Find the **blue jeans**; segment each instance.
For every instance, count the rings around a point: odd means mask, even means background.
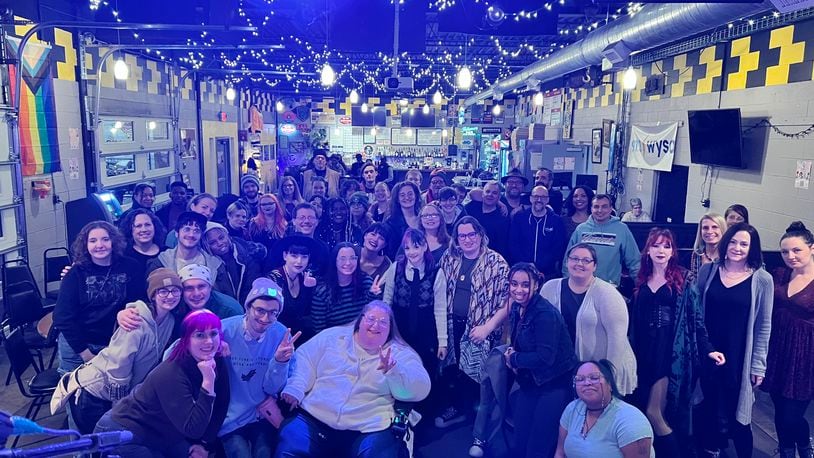
[[[222,436],[221,441],[227,457],[265,458],[270,457],[273,451],[276,440],[277,432],[271,424],[263,418]]]
[[[285,421],[280,430],[278,446],[274,458],[304,457],[330,457],[345,456],[351,458],[398,458],[402,445],[389,428],[382,431],[367,433],[349,430],[336,430],[326,425],[303,411],[299,411],[296,417],[291,418]]]
[[[184,458],[188,456],[190,445],[187,441],[182,441],[176,444],[167,444],[166,450],[159,450],[148,447],[140,437],[134,435],[132,442],[117,447],[113,452],[121,458]],[[126,428],[112,419],[111,411],[109,411],[102,416],[96,426],[94,432],[97,433],[126,430]]]
[[[82,365],[84,361],[80,355],[74,351],[62,334],[60,334],[58,338],[58,348],[59,364],[58,371],[60,375],[70,372]],[[99,353],[105,346],[92,344],[87,346],[94,355]]]

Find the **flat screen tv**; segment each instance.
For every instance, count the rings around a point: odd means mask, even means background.
[[[386,109],[383,107],[377,107],[374,109],[370,109],[366,112],[363,112],[360,106],[352,106],[352,126],[370,127],[375,126],[386,127]]]
[[[435,109],[430,109],[428,114],[424,114],[422,109],[413,109],[402,115],[402,127],[436,127],[436,122]]]
[[[688,111],[688,119],[691,163],[733,168],[746,168],[743,153],[740,109],[734,109],[694,110]]]

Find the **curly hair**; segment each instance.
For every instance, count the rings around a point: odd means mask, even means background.
[[[265,231],[273,238],[280,238],[284,237],[287,229],[287,222],[284,213],[284,209],[277,197],[273,194],[264,194],[258,198],[258,211],[257,215],[253,217],[249,226],[249,234],[253,236]],[[273,226],[271,230],[267,228],[269,222],[260,207],[262,199],[271,199],[276,205],[274,216]]]
[[[113,260],[122,256],[126,246],[126,242],[120,231],[113,225],[105,221],[92,221],[84,226],[79,233],[71,246],[74,260],[76,265],[87,266],[94,264],[87,247],[90,232],[95,229],[103,229],[107,231],[112,243],[112,256]]]
[[[153,243],[157,244],[159,247],[163,247],[167,232],[163,224],[153,212],[143,208],[138,208],[127,213],[120,223],[119,226],[127,245],[131,247],[134,243],[133,234],[133,227],[135,223],[135,220],[138,215],[147,215],[150,219],[154,227]]]
[[[418,217],[422,204],[420,189],[413,182],[403,181],[394,186],[393,190],[391,192],[390,213],[390,217],[399,220],[406,224],[406,220],[404,216],[402,208],[399,202],[399,193],[402,188],[407,187],[413,190],[415,197],[415,203],[413,209],[414,214]]]

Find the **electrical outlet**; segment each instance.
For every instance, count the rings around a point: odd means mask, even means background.
[[[711,199],[705,199],[701,201],[702,206],[706,208],[710,208],[711,203],[710,200]]]

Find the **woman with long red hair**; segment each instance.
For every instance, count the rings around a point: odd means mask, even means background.
[[[258,200],[258,214],[251,219],[248,228],[248,234],[252,241],[263,244],[267,248],[267,252],[271,254],[274,243],[285,236],[288,225],[285,215],[285,208],[274,194],[264,194]]]
[[[632,310],[632,331],[633,349],[636,356],[638,386],[633,398],[635,404],[646,413],[655,433],[654,446],[657,456],[670,458],[684,456],[679,449],[679,443],[688,443],[691,408],[690,398],[696,377],[698,363],[697,358],[696,333],[706,333],[698,306],[697,291],[692,287],[688,271],[679,265],[674,234],[669,230],[656,227],[651,229],[641,256],[641,268],[638,274]],[[707,355],[718,364],[723,364],[724,358],[721,353],[712,352]]]

